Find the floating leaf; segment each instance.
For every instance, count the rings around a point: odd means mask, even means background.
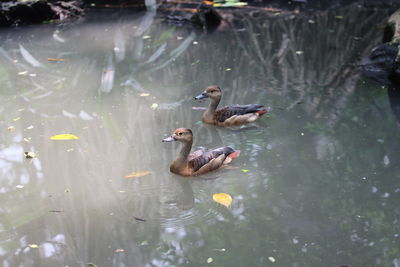
[[[29,130],[35,128],[33,127],[35,126],[31,125],[27,127],[26,130]]]
[[[339,15],[334,17],[337,19],[343,19],[344,17]]]
[[[140,96],[143,97],[150,96],[150,94],[148,93],[141,93]]]
[[[208,264],[213,262],[213,258],[209,257],[206,262],[208,263]]]
[[[11,120],[13,121],[14,122],[15,122],[21,119],[21,117],[17,117]]]
[[[37,248],[40,247],[36,244],[29,244],[28,246],[31,248]]]
[[[231,71],[233,69],[229,68],[226,68],[225,71]]]
[[[149,244],[147,240],[143,241],[140,243],[141,246],[145,246]]]
[[[229,206],[232,202],[232,198],[229,194],[223,193],[216,193],[218,194],[213,194],[213,199],[214,201],[219,203],[224,206],[229,207]]]
[[[59,62],[64,62],[68,60],[63,59],[51,58],[47,58],[48,61]]]
[[[268,257],[268,260],[272,262],[275,262],[276,261],[274,257]]]
[[[22,71],[17,73],[19,75],[27,75],[28,73],[28,71]]]
[[[24,141],[30,143],[31,137],[27,137],[29,138],[23,138]]]
[[[13,132],[15,129],[15,127],[13,126],[9,126],[8,129],[9,132]]]
[[[88,267],[99,267],[95,264],[90,262],[85,265]]]
[[[16,188],[21,189],[25,187],[22,185],[16,185]]]
[[[141,38],[143,39],[150,39],[152,37],[150,35],[146,35]]]
[[[137,178],[148,175],[152,172],[148,171],[136,171],[138,172],[134,172],[129,174],[124,177],[126,178]]]
[[[69,187],[68,189],[67,187],[64,191],[65,193],[69,193],[70,191]]]
[[[153,103],[151,106],[151,109],[155,110],[156,109],[157,109],[159,105],[157,103]]]
[[[29,151],[28,152],[24,152],[25,157],[26,159],[30,159],[35,158],[37,154],[35,152]]]
[[[114,251],[117,253],[121,253],[125,251],[124,249],[120,248],[119,248]]]
[[[69,140],[78,139],[80,138],[75,135],[71,134],[60,134],[52,136],[49,138],[52,140]]]
[[[247,173],[251,170],[247,169],[242,169],[243,174],[244,173]]]
[[[294,52],[298,55],[300,55],[304,54],[304,52],[299,50],[299,51]]]

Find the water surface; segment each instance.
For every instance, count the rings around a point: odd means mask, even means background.
[[[211,261],[216,266],[376,266],[400,266],[400,214],[399,129],[385,88],[360,76],[353,66],[381,37],[380,24],[390,15],[390,10],[352,6],[311,16],[285,17],[261,21],[246,15],[238,27],[209,34],[162,23],[153,12],[122,17],[111,20],[90,20],[66,27],[43,25],[1,31],[0,50],[0,261],[3,266],[84,266],[88,263],[104,266],[202,266]],[[169,173],[169,165],[178,152],[179,145],[160,142],[177,127],[190,127],[195,134],[194,148],[228,145],[242,151],[231,167],[193,180]],[[223,90],[223,104],[261,103],[273,107],[271,113],[249,127],[236,129],[215,128],[201,124],[201,111],[192,107],[206,107],[207,102],[197,103],[192,99],[210,84],[218,84]],[[232,194],[233,202],[230,209],[213,202],[212,195],[220,192]],[[53,141],[48,138],[61,132],[78,135],[79,140]],[[150,171],[151,175],[127,180],[126,175],[136,171]],[[24,151],[35,151],[38,157],[30,160],[25,159]],[[48,61],[48,57],[64,61]]]

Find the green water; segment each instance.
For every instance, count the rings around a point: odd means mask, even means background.
[[[207,34],[163,23],[152,13],[131,15],[112,22],[104,20],[83,22],[60,28],[50,25],[33,26],[0,31],[0,266],[86,266],[89,262],[101,266],[338,266],[400,266],[400,171],[399,167],[400,131],[390,105],[386,89],[360,76],[353,64],[381,39],[380,26],[391,10],[348,7],[311,16],[265,20],[246,18],[235,28]],[[193,179],[182,178],[169,172],[169,165],[178,152],[180,145],[160,142],[177,127],[191,128],[194,133],[194,148],[228,146],[241,150],[241,155],[226,169]],[[227,129],[201,125],[201,111],[192,107],[206,107],[208,102],[197,103],[192,99],[211,84],[218,84],[223,90],[222,104],[264,103],[274,109],[249,128]],[[212,194],[221,192],[228,193],[234,198],[229,209],[213,201]],[[55,141],[49,137],[63,133],[75,133],[79,140]],[[130,179],[123,178],[134,171],[151,171],[147,176]],[[25,159],[24,151],[35,151],[38,157],[30,160]],[[48,61],[49,57],[66,61]]]

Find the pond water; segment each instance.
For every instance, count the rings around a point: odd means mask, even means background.
[[[379,26],[393,10],[352,6],[310,16],[282,17],[264,20],[244,16],[239,26],[207,34],[161,22],[154,12],[117,17],[109,20],[93,19],[63,27],[44,25],[0,30],[0,266],[86,266],[89,262],[99,266],[274,266],[400,266],[400,129],[393,110],[397,102],[389,99],[386,89],[360,76],[354,65],[375,44],[379,43],[382,31]],[[177,127],[191,128],[194,133],[194,148],[228,145],[241,151],[241,155],[226,169],[193,179],[182,178],[169,172],[169,165],[178,152],[180,145],[160,142]],[[201,110],[192,107],[206,107],[209,102],[196,102],[192,99],[211,84],[218,84],[223,90],[223,104],[261,103],[272,107],[270,114],[247,128],[225,129],[202,125]],[[212,195],[221,191],[233,197],[232,205],[227,208],[213,201]],[[51,135],[73,133],[80,139],[63,141],[50,140]],[[145,177],[126,179],[126,175],[139,171],[151,171]],[[37,152],[34,159],[25,159],[24,152]]]

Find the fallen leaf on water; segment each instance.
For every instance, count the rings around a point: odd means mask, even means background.
[[[64,191],[64,193],[69,193],[70,191],[69,187],[68,189],[67,187]]]
[[[149,244],[147,240],[143,241],[139,244],[142,246],[148,245]]]
[[[213,194],[213,199],[214,201],[219,203],[224,206],[229,207],[232,202],[232,198],[229,194],[223,193],[215,193],[217,194]]]
[[[246,169],[242,169],[243,174],[244,173],[247,173],[251,170]]]
[[[79,137],[75,135],[71,134],[59,134],[57,135],[51,136],[50,139],[53,140],[66,140],[79,139]]]
[[[157,103],[153,103],[151,106],[151,110],[152,109],[154,110],[158,108],[158,104]]]
[[[15,127],[13,126],[9,126],[8,129],[9,132],[13,132],[15,129]]]
[[[27,137],[29,138],[23,138],[24,141],[30,143],[31,137]]]
[[[206,262],[208,263],[212,263],[213,262],[213,258],[209,257]]]
[[[299,51],[301,50],[297,51],[296,50],[295,54],[300,55],[304,54],[304,51]]]
[[[119,248],[114,251],[117,253],[121,253],[125,251],[124,249],[120,248]]]
[[[14,122],[15,122],[21,119],[20,117],[17,117],[11,120]]]
[[[225,71],[231,71],[233,69],[229,68],[226,68]]]
[[[26,130],[29,130],[35,128],[33,127],[35,126],[31,125],[27,127]]]
[[[119,190],[120,193],[125,193],[127,191],[123,190]]]
[[[16,188],[21,189],[25,187],[22,185],[16,185]]]
[[[25,157],[26,159],[30,159],[35,158],[37,154],[36,153],[31,151],[26,151],[28,152],[24,152]]]
[[[276,261],[274,257],[268,257],[268,260],[272,262],[275,262]]]
[[[125,176],[125,178],[138,178],[144,176],[145,176],[151,173],[150,171],[136,171],[138,172],[133,172]]]
[[[143,97],[150,96],[150,94],[148,93],[141,93],[140,96]]]
[[[86,264],[87,266],[88,267],[99,267],[95,264],[90,262]]]
[[[343,19],[344,17],[339,15],[334,17],[337,19]]]
[[[37,248],[40,247],[36,244],[29,244],[28,246],[31,248]]]
[[[27,75],[28,73],[28,71],[22,71],[17,73],[19,75]]]
[[[48,61],[52,61],[55,62],[53,61],[60,62],[64,62],[68,60],[63,59],[51,58],[47,58]]]
[[[144,39],[150,39],[152,37],[149,35],[145,35],[141,38]]]

